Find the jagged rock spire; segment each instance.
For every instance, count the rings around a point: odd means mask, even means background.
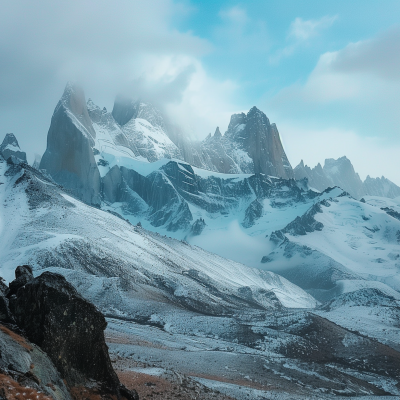
[[[26,153],[22,151],[21,150],[18,141],[13,133],[7,133],[1,145],[0,146],[0,154],[3,158],[7,160],[10,157],[15,157],[19,160],[24,161],[22,162],[27,162]]]
[[[219,127],[217,127],[214,134],[214,138],[221,138],[222,136],[221,132],[220,131]]]
[[[47,137],[47,148],[40,163],[40,169],[45,169],[57,183],[72,191],[75,195],[86,203],[96,205],[100,204],[100,175],[93,155],[92,148],[94,144],[95,134],[88,111],[83,90],[79,86],[68,82],[62,96],[55,109]]]

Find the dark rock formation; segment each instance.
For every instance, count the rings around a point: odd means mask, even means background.
[[[87,109],[83,91],[78,87],[67,84],[63,96],[57,105],[53,114],[47,140],[47,148],[40,163],[40,169],[44,169],[56,182],[70,190],[79,198],[88,204],[100,205],[100,175],[94,157],[92,149],[94,145],[95,132]]]
[[[118,95],[115,100],[113,109],[112,111],[112,115],[117,123],[122,126],[131,120],[135,116],[136,112],[135,102],[131,98],[120,95]]]
[[[16,280],[10,283],[10,307],[18,326],[25,331],[29,340],[42,348],[54,363],[61,375],[66,381],[70,389],[93,385],[93,381],[98,383],[100,392],[120,396],[119,398],[136,399],[135,394],[122,388],[112,367],[104,337],[104,331],[106,324],[104,316],[98,311],[94,305],[83,299],[71,285],[60,275],[48,272],[44,273],[37,278],[33,278],[29,266],[17,267]]]
[[[10,298],[11,296],[16,294],[19,288],[23,287],[26,283],[30,282],[34,278],[33,276],[32,269],[31,267],[27,265],[22,265],[24,266],[18,266],[16,269],[15,273],[15,277],[16,279],[9,284],[9,290],[6,297]]]
[[[3,322],[9,323],[13,323],[15,322],[13,317],[9,308],[9,301],[7,297],[7,295],[9,291],[9,289],[5,283],[4,283],[2,278],[0,278],[0,321]]]
[[[316,231],[321,231],[323,228],[323,224],[315,220],[314,216],[318,213],[322,213],[321,204],[329,207],[329,203],[325,202],[320,202],[315,204],[304,214],[301,217],[297,216],[295,220],[290,223],[284,228],[281,231],[284,233],[288,233],[294,235],[305,235],[308,233]]]
[[[256,199],[249,205],[245,212],[245,216],[244,220],[242,224],[245,228],[248,228],[254,225],[256,220],[260,218],[262,215],[263,209],[263,205]]]
[[[16,138],[13,133],[7,133],[1,145],[0,146],[0,155],[6,160],[10,157],[14,157],[19,160],[26,163],[27,162],[26,153],[21,151],[20,147]]]
[[[228,129],[225,136],[238,145],[238,147],[247,153],[253,162],[254,173],[262,173],[287,179],[293,177],[293,172],[282,145],[280,138],[279,133],[275,124],[271,124],[265,114],[254,106],[246,115],[242,114],[232,116]]]
[[[199,218],[192,224],[189,235],[193,236],[197,236],[201,234],[206,226],[206,224],[203,218]]]
[[[188,143],[186,147],[190,147],[190,151],[183,151],[186,161],[198,167],[224,173],[261,173],[286,179],[293,178],[293,171],[283,148],[276,125],[270,123],[266,115],[254,106],[247,114],[233,114],[227,131],[223,137],[218,127],[213,136],[209,135],[199,146]]]
[[[388,207],[385,207],[380,209],[386,212],[386,213],[392,217],[397,219],[400,220],[400,213]]]
[[[8,327],[0,324],[0,399],[32,399],[47,400],[51,399],[58,400],[73,400],[59,373],[53,363],[45,352],[22,336]]]

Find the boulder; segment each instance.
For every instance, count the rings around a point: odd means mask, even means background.
[[[9,284],[9,290],[6,297],[10,298],[11,296],[16,294],[19,288],[24,286],[25,284],[29,282],[34,278],[33,276],[32,269],[31,267],[27,265],[22,265],[24,266],[18,266],[16,269],[15,273],[15,277],[16,279]]]
[[[19,327],[25,331],[29,340],[43,349],[48,355],[73,393],[78,388],[93,386],[93,382],[97,382],[99,392],[127,399],[137,399],[137,395],[122,387],[117,376],[112,367],[104,337],[104,331],[107,324],[104,317],[93,304],[85,300],[62,275],[46,272],[35,278],[31,277],[31,271],[28,266],[17,267],[16,280],[9,284],[15,293],[10,296],[10,308]]]
[[[11,323],[15,323],[15,322],[9,309],[9,301],[7,297],[8,291],[9,293],[9,289],[7,286],[4,282],[2,278],[0,278],[0,321],[2,322]]]

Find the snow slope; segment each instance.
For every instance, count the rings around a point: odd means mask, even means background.
[[[198,378],[211,379],[220,387],[228,380],[232,383],[228,392],[239,398],[255,392],[260,397],[281,395],[285,398],[332,398],[329,393],[348,395],[398,395],[397,380],[400,353],[393,349],[396,330],[393,323],[396,313],[388,308],[388,317],[382,325],[390,328],[388,347],[352,332],[354,323],[345,330],[324,318],[337,318],[336,310],[348,301],[332,304],[329,308],[315,309],[316,301],[302,289],[274,273],[253,269],[210,253],[187,243],[162,236],[132,225],[118,216],[83,204],[30,166],[10,165],[0,161],[0,218],[3,228],[0,233],[0,274],[11,281],[15,265],[27,263],[33,266],[35,274],[48,270],[63,274],[85,297],[94,302],[109,319],[107,338],[112,353],[126,371],[139,362],[146,367],[168,369]],[[289,187],[282,184],[272,188],[282,194],[281,207],[270,207],[283,215],[295,204],[291,199]],[[393,290],[378,296],[379,306],[389,307]],[[334,202],[345,197],[329,197],[342,192],[336,190],[321,195],[321,201]],[[350,291],[366,287],[361,282]],[[384,341],[377,333],[375,338]],[[366,347],[370,353],[364,356]],[[378,322],[384,320],[373,317]]]
[[[3,160],[1,164],[3,185],[0,185],[1,196],[3,200],[2,217],[3,225],[11,228],[2,230],[0,260],[3,276],[8,280],[12,279],[12,274],[16,266],[25,263],[31,264],[36,271],[55,266],[75,271],[78,277],[93,273],[98,279],[88,280],[94,287],[115,286],[115,293],[110,292],[115,301],[110,307],[119,307],[121,312],[130,312],[132,306],[130,298],[123,290],[125,284],[132,291],[136,291],[135,302],[140,298],[146,300],[163,296],[172,301],[192,309],[206,308],[211,312],[224,312],[240,307],[274,308],[282,304],[289,307],[313,307],[316,303],[312,297],[285,279],[272,273],[249,268],[181,242],[144,231],[109,213],[86,205],[65,193],[34,170],[13,166],[10,176],[6,177],[7,164]],[[118,298],[121,294],[123,300],[121,304]]]

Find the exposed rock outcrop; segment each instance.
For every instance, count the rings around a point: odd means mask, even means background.
[[[74,288],[61,275],[45,272],[34,279],[30,266],[21,266],[16,269],[16,279],[10,283],[10,290],[7,294],[10,300],[10,309],[19,328],[23,329],[30,341],[40,347],[49,356],[75,398],[82,398],[78,394],[94,394],[114,396],[119,399],[133,400],[138,398],[135,393],[129,391],[121,385],[112,367],[104,337],[104,330],[107,324],[104,317],[94,305],[82,298]]]
[[[260,173],[288,179],[293,177],[293,171],[283,148],[277,128],[275,124],[270,124],[269,120],[264,113],[254,106],[247,114],[239,114],[233,115],[225,136],[233,142],[237,144],[239,149],[243,150],[251,159],[253,163],[253,170],[248,172]]]
[[[254,225],[257,219],[259,219],[262,215],[263,210],[263,206],[258,199],[256,199],[249,205],[245,212],[245,218],[242,224],[245,228],[248,228]]]
[[[203,218],[198,218],[191,226],[189,235],[193,236],[197,236],[201,234],[206,226],[206,224]]]
[[[5,325],[0,325],[0,399],[24,399],[55,400],[73,400],[71,395],[60,374],[46,353],[37,346]]]
[[[247,114],[233,114],[227,131],[222,137],[218,127],[213,136],[209,135],[200,145],[200,147],[191,145],[192,153],[188,159],[185,155],[185,160],[198,167],[224,173],[261,173],[287,179],[294,177],[292,168],[283,148],[276,125],[271,123],[264,113],[254,106]]]

